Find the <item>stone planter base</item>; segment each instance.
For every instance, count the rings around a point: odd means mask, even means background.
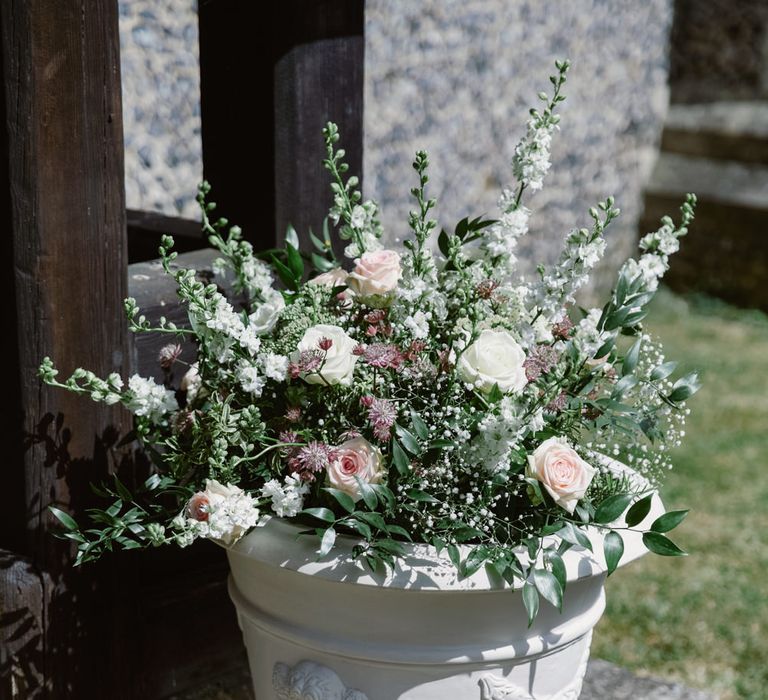
[[[227,552],[232,570],[229,587],[248,652],[256,700],[577,700],[587,664],[593,628],[603,613],[605,569],[600,532],[590,533],[595,553],[575,548],[564,554],[568,583],[562,614],[544,601],[533,626],[529,628],[520,592],[484,569],[465,579],[458,579],[452,565],[427,545],[409,545],[409,557],[393,572],[375,576],[350,559],[355,538],[339,537],[332,557],[318,562],[314,538],[297,535],[301,528],[276,518],[251,532]],[[639,535],[626,533],[623,565],[646,553]],[[661,501],[656,496],[647,524],[663,512]]]

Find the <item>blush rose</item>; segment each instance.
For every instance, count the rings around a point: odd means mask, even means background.
[[[356,437],[345,442],[334,450],[335,457],[327,467],[327,475],[328,483],[333,487],[351,496],[356,503],[362,496],[357,479],[364,483],[376,484],[380,482],[384,474],[381,451],[362,437]]]
[[[577,454],[564,437],[551,437],[540,444],[532,454],[528,456],[528,474],[539,481],[558,505],[568,512],[572,514],[578,501],[582,498],[597,471]]]
[[[399,254],[394,251],[387,249],[365,253],[355,261],[355,268],[347,277],[347,284],[353,292],[363,298],[379,297],[388,298],[396,288],[402,273]]]

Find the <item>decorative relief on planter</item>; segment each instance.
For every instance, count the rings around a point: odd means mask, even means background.
[[[481,689],[481,700],[578,700],[582,687],[584,677],[586,673],[590,652],[592,632],[590,631],[587,637],[586,646],[578,669],[571,683],[554,694],[545,697],[537,697],[532,695],[525,690],[501,677],[491,674],[487,674],[478,681]]]
[[[278,700],[369,700],[365,694],[355,689],[348,689],[333,670],[323,665],[307,660],[303,660],[292,667],[280,662],[276,663],[273,670],[273,686]]]

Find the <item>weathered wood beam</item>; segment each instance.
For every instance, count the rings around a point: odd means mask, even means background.
[[[172,217],[152,212],[128,209],[127,214],[128,254],[128,263],[136,263],[156,259],[161,237],[166,234],[174,237],[175,243],[175,249],[179,252],[184,252],[201,249],[206,245],[206,241],[202,234],[200,221],[177,217]]]
[[[279,244],[290,222],[305,241],[309,226],[318,231],[332,201],[328,176],[321,164],[325,154],[321,130],[328,120],[338,122],[351,173],[362,176],[363,138],[364,3],[360,0],[287,0],[270,4],[224,0],[201,0],[199,7],[203,157],[205,177],[212,183],[220,214],[241,225],[247,238],[261,250]],[[258,114],[237,104],[238,98],[245,93],[256,100]]]
[[[125,414],[40,385],[36,368],[45,354],[53,357],[64,374],[80,364],[102,374],[127,370],[126,326],[119,308],[127,290],[119,47],[116,0],[10,0],[0,3],[0,28],[2,51],[2,184],[0,216],[4,217],[4,276],[9,278],[2,301],[4,318],[16,318],[16,328],[6,329],[6,341],[17,353],[15,404],[19,428],[9,449],[16,459],[7,463],[15,493],[5,493],[6,500],[19,499],[23,537],[14,537],[13,545],[28,555],[40,578],[30,580],[29,595],[39,600],[41,647],[40,664],[22,681],[30,685],[29,697],[125,697],[112,686],[121,676],[108,623],[115,614],[106,567],[73,570],[71,543],[51,537],[51,503],[79,514],[89,503],[88,481],[106,474],[115,455],[115,440],[128,426]],[[6,587],[17,566],[0,571]]]

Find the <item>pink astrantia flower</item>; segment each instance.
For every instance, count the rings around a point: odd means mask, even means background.
[[[316,473],[325,469],[334,457],[334,450],[330,446],[318,441],[311,441],[306,445],[297,449],[288,461],[288,465],[291,471],[300,475],[304,481],[313,481]]]
[[[574,327],[570,318],[566,314],[560,320],[553,325],[552,330],[552,334],[556,339],[567,340],[570,336]]]
[[[384,343],[374,343],[365,347],[363,355],[363,359],[372,367],[397,369],[403,363],[404,359],[402,352],[395,345]]]
[[[388,400],[373,397],[368,407],[368,418],[373,429],[374,436],[379,440],[384,442],[389,440],[392,427],[397,417],[397,411],[393,402]]]
[[[182,352],[182,348],[180,344],[176,343],[172,343],[162,347],[158,355],[158,361],[162,369],[169,370],[176,361]]]
[[[556,350],[550,346],[546,345],[539,345],[531,349],[523,364],[528,381],[534,381],[539,378],[542,374],[546,374],[557,362],[559,356]]]

